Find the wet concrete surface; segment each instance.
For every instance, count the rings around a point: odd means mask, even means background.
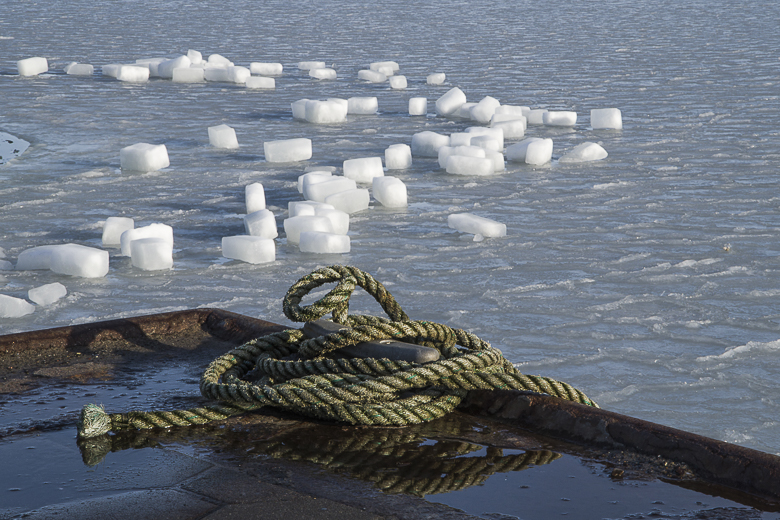
[[[496,417],[507,413],[505,403],[495,416],[458,412],[427,424],[402,428],[358,427],[319,422],[267,409],[207,426],[126,433],[77,442],[75,424],[79,408],[91,402],[105,405],[108,412],[189,406],[204,403],[198,392],[199,373],[214,356],[261,332],[228,315],[208,316],[202,314],[159,327],[140,322],[115,334],[86,336],[70,330],[66,343],[58,334],[26,343],[0,336],[0,459],[5,469],[0,475],[0,518],[209,518],[398,518],[487,519],[604,518],[682,518],[778,519],[778,503],[711,483],[685,463],[628,449],[598,447],[537,434]]]

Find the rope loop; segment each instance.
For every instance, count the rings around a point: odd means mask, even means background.
[[[433,322],[411,320],[384,286],[369,274],[355,267],[335,265],[318,269],[294,283],[283,299],[284,314],[292,321],[301,322],[316,320],[331,312],[334,321],[349,327],[317,338],[306,338],[301,330],[291,329],[257,338],[231,350],[211,362],[202,375],[200,383],[201,394],[217,404],[176,411],[132,411],[122,414],[108,414],[101,407],[86,405],[79,422],[78,438],[92,438],[114,431],[206,424],[265,406],[271,406],[316,418],[363,425],[402,426],[417,424],[441,417],[455,409],[471,389],[514,389],[546,394],[592,406],[598,406],[583,393],[567,384],[549,378],[522,374],[495,348],[472,333]],[[342,352],[343,347],[384,339],[392,339],[436,348],[441,356],[436,362],[420,363],[383,359],[346,357]],[[374,297],[389,318],[348,314],[350,296],[358,286]],[[329,282],[337,286],[310,306],[299,305],[306,294]]]

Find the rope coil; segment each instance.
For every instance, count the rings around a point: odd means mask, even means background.
[[[252,340],[215,359],[206,369],[200,380],[200,394],[220,404],[176,411],[132,411],[125,414],[108,414],[99,406],[87,404],[82,411],[78,426],[78,437],[84,439],[122,430],[160,428],[204,424],[266,406],[272,406],[315,418],[365,425],[400,426],[420,423],[441,417],[455,409],[471,389],[513,389],[541,393],[592,406],[598,406],[581,392],[568,384],[545,377],[521,374],[496,348],[473,334],[438,323],[411,320],[384,286],[369,274],[355,267],[335,265],[318,269],[293,284],[283,299],[283,310],[289,320],[299,322],[315,321],[331,312],[333,321],[351,328],[315,338],[305,338],[301,330],[290,329]],[[339,357],[338,350],[357,343],[390,339],[437,348],[442,356],[439,361],[421,364],[385,359]],[[361,287],[375,298],[389,318],[348,314],[349,300],[356,287]],[[326,283],[337,283],[336,287],[311,305],[300,307],[303,296]]]

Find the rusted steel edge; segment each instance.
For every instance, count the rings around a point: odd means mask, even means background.
[[[531,394],[513,390],[480,390],[470,392],[460,409],[466,413],[490,416],[548,436],[591,445],[622,449],[630,449],[644,454],[661,456],[677,462],[685,463],[705,479],[757,496],[775,501],[780,500],[780,457],[766,453],[612,412],[562,400],[544,395]]]
[[[201,308],[188,310],[109,320],[0,336],[0,352],[14,353],[34,348],[67,348],[88,344],[96,340],[115,340],[141,338],[150,335],[172,335],[194,327],[200,327],[218,337],[243,342],[256,337],[283,330],[283,326],[224,310],[211,308]]]

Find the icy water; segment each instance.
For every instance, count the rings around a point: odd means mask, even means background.
[[[138,226],[160,221],[174,228],[174,269],[144,273],[112,249],[109,276],[96,280],[64,277],[47,271],[0,271],[0,293],[25,298],[29,289],[58,280],[69,289],[66,299],[23,318],[0,320],[0,334],[187,308],[213,306],[286,324],[280,301],[290,284],[319,266],[341,263],[359,266],[384,282],[412,318],[439,321],[472,331],[499,347],[522,371],[567,380],[611,410],[770,452],[780,454],[780,348],[778,170],[780,155],[780,65],[778,47],[780,8],[776,3],[688,2],[448,2],[364,4],[341,1],[208,4],[183,2],[35,2],[6,0],[0,20],[0,130],[32,143],[22,155],[0,166],[0,246],[11,265],[27,247],[72,242],[100,248],[102,222],[109,216],[132,216]],[[295,181],[308,165],[340,165],[346,159],[381,156],[388,145],[409,142],[416,131],[458,132],[473,123],[433,116],[433,101],[456,85],[474,102],[489,94],[504,103],[578,112],[574,129],[529,128],[526,135],[554,139],[553,163],[539,168],[509,163],[505,173],[484,179],[445,175],[434,159],[416,158],[412,169],[395,174],[407,184],[410,204],[406,210],[387,210],[376,204],[351,219],[352,252],[347,255],[304,255],[279,236],[276,263],[256,266],[221,258],[220,238],[243,233],[244,186],[261,181],[280,227],[289,201],[300,200]],[[162,80],[130,85],[99,75],[100,65],[185,53],[189,49],[222,54],[241,66],[254,61],[282,62],[286,68],[274,91],[253,91],[227,84],[181,85]],[[376,95],[381,113],[327,126],[292,121],[290,103],[297,100]],[[154,174],[129,173],[119,170],[119,149],[138,142],[165,143],[172,166]],[[447,227],[447,214],[466,211],[506,223],[507,237],[478,242]],[[264,163],[263,141],[301,137],[313,139],[314,157],[303,163],[281,165]],[[380,60],[397,60],[410,85],[404,92],[358,81],[356,72]],[[599,141],[610,156],[592,164],[557,164],[562,153],[585,141]],[[241,147],[237,152],[210,148],[206,127],[224,123],[235,127]],[[590,109],[620,107],[623,131],[593,131],[589,126]],[[336,81],[316,81],[295,68],[300,60],[324,60],[339,72]],[[51,73],[33,78],[16,77],[15,60],[33,56],[48,57]],[[429,97],[429,117],[409,117],[406,104],[413,95]],[[72,60],[97,66],[93,77],[65,76],[60,70]],[[435,71],[448,74],[444,86],[427,86],[424,78]],[[369,298],[360,298],[355,311],[379,313]]]

